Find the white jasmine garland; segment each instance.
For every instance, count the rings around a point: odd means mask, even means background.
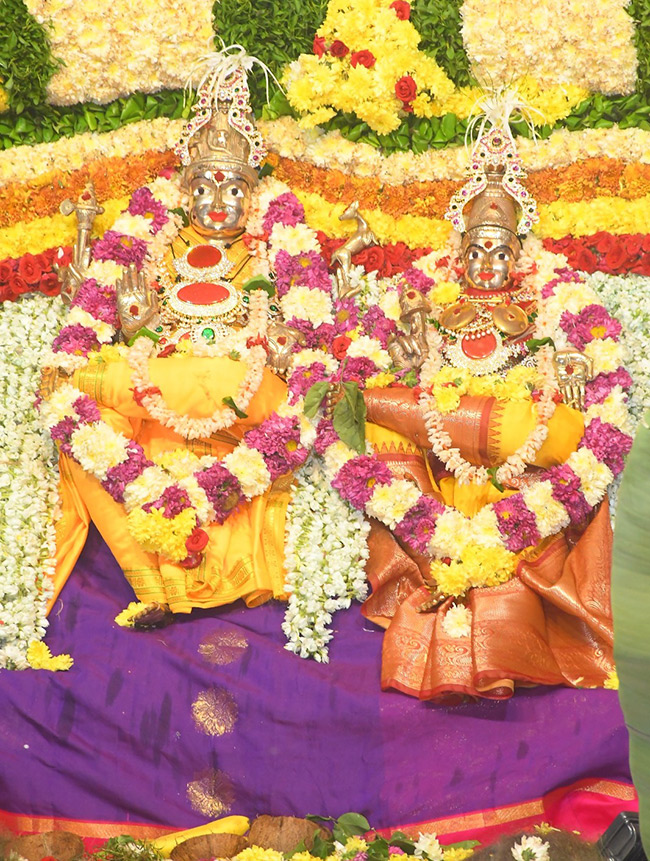
[[[63,319],[62,301],[37,294],[0,305],[0,342],[3,346],[0,361],[0,544],[2,551],[0,566],[0,668],[23,669],[27,667],[26,652],[31,641],[43,639],[47,625],[45,609],[51,595],[55,561],[54,521],[58,502],[58,474],[56,453],[48,435],[41,431],[34,411],[34,392],[38,388],[43,358]]]
[[[285,563],[288,574],[285,587],[290,596],[282,629],[289,640],[284,647],[304,658],[311,657],[320,662],[328,662],[328,644],[333,635],[329,627],[334,611],[350,607],[352,599],[364,600],[367,592],[365,564],[368,557],[367,538],[370,528],[363,515],[349,507],[330,486],[322,470],[312,463],[307,463],[297,475],[298,479],[287,513],[285,537]]]

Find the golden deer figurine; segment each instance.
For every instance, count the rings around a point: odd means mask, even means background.
[[[353,201],[338,218],[342,221],[356,220],[357,224],[356,230],[350,237],[332,256],[332,264],[338,263],[335,273],[337,298],[342,299],[348,296],[354,296],[358,289],[350,289],[350,273],[352,256],[368,247],[378,244],[378,240],[365,219],[358,211],[358,201]]]

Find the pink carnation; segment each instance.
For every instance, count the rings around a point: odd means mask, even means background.
[[[134,263],[138,269],[142,268],[143,263],[147,253],[147,244],[142,240],[134,237],[108,230],[101,239],[96,240],[93,246],[93,259],[103,261],[111,261],[126,266]]]
[[[101,285],[94,279],[87,279],[81,285],[75,296],[72,306],[81,308],[96,319],[117,328],[119,320],[117,310],[115,287]]]
[[[392,478],[389,468],[375,456],[361,455],[345,463],[331,484],[347,502],[356,508],[362,510],[371,497],[377,484],[384,485],[390,483]]]
[[[150,232],[154,235],[166,224],[169,219],[166,207],[159,201],[154,196],[148,188],[142,187],[135,191],[130,201],[128,211],[132,215],[141,215],[148,219],[151,223]]]

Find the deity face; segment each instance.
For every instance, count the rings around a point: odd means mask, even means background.
[[[206,238],[221,239],[234,239],[244,231],[250,210],[252,190],[247,179],[242,174],[232,170],[207,170],[193,177],[190,182],[190,222],[197,232]]]
[[[513,250],[510,246],[489,241],[484,242],[474,242],[467,247],[464,254],[464,264],[467,282],[473,287],[480,290],[491,291],[500,290],[507,286],[516,256]]]

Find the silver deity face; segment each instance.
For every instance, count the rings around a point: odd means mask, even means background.
[[[232,239],[244,232],[250,210],[252,190],[246,178],[241,174],[232,170],[209,170],[193,177],[190,183],[190,208],[189,212],[190,222],[197,232],[206,238],[223,239]]]
[[[465,250],[464,262],[466,277],[469,285],[479,290],[492,291],[503,289],[508,283],[515,259],[515,255],[512,248],[507,245],[498,245],[489,241],[484,244],[473,243]]]

